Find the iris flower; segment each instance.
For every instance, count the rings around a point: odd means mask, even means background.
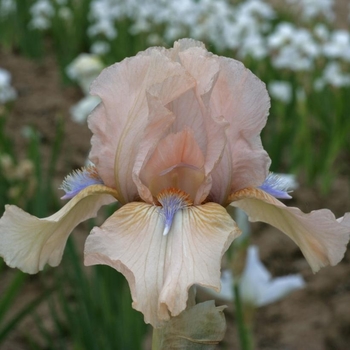
[[[14,206],[8,206],[0,222],[0,254],[8,265],[29,273],[36,273],[46,265],[57,266],[60,262],[68,236],[77,224],[95,215],[101,206],[117,201],[122,205],[101,227],[95,227],[85,242],[85,265],[106,264],[123,273],[130,286],[134,308],[144,314],[145,322],[159,327],[172,316],[179,315],[186,307],[189,289],[194,283],[220,291],[220,259],[240,230],[224,208],[231,204],[244,209],[251,219],[271,223],[297,242],[314,272],[323,266],[336,264],[343,258],[350,231],[350,213],[337,220],[328,209],[305,214],[296,208],[288,208],[273,196],[289,197],[279,183],[268,176],[270,158],[262,146],[260,133],[266,122],[270,103],[265,85],[238,61],[209,53],[201,42],[183,38],[170,49],[154,47],[106,68],[92,84],[91,93],[102,100],[87,121],[92,132],[90,159],[94,165],[76,172],[66,178],[62,186],[66,193],[65,198],[73,198],[59,211],[50,217],[39,219]]]
[[[305,287],[305,283],[302,276],[300,274],[296,274],[273,278],[271,274],[266,268],[260,260],[258,246],[250,245],[247,250],[246,264],[242,272],[241,276],[237,277],[233,275],[231,270],[223,270],[221,278],[222,288],[219,294],[218,293],[208,290],[213,296],[222,300],[230,302],[234,301],[234,283],[238,284],[241,297],[244,304],[259,307],[264,306],[282,299],[294,291]]]

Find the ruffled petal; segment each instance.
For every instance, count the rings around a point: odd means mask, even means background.
[[[94,228],[91,234],[87,239],[85,249],[85,265],[107,264],[124,274],[128,281],[133,299],[133,307],[144,314],[145,322],[157,327],[172,316],[178,315],[185,309],[188,296],[188,289],[194,284],[199,284],[219,290],[220,286],[220,264],[222,256],[232,241],[241,232],[224,208],[214,203],[209,203],[196,207],[190,207],[176,212],[169,234],[164,236],[164,219],[158,207],[143,203],[132,202],[122,207],[99,228]]]
[[[140,196],[146,203],[155,204],[153,196],[148,187],[141,181],[140,176],[141,171],[152,155],[159,141],[168,134],[170,127],[176,118],[171,111],[164,106],[160,100],[149,94],[147,94],[148,108],[150,112],[148,125],[145,129],[135,161],[132,174],[133,180]]]
[[[154,115],[158,118],[158,113],[154,113],[147,97],[149,95],[153,96],[163,107],[194,86],[195,82],[178,62],[173,62],[162,53],[162,49],[154,48],[127,59],[104,70],[92,85],[91,94],[99,96],[103,102],[94,111],[89,119],[89,126],[93,133],[90,157],[92,161],[96,166],[101,177],[106,185],[117,189],[120,202],[125,203],[134,200],[138,195],[137,187],[133,181],[132,172],[136,158],[140,149],[141,141],[147,126],[151,121],[150,116]],[[147,155],[148,150],[141,149],[144,155]],[[145,146],[152,147],[154,142]],[[156,104],[157,109],[160,104]]]
[[[222,115],[229,123],[227,134],[228,145],[232,161],[232,174],[231,193],[238,190],[249,187],[256,187],[261,185],[267,176],[270,163],[268,155],[264,150],[261,143],[260,132],[266,123],[270,104],[270,100],[264,83],[262,82],[239,62],[235,60],[222,57],[218,57],[220,64],[220,73],[211,94],[210,103],[210,107],[213,115]],[[213,176],[213,182],[221,182],[216,172]]]
[[[181,63],[197,82],[195,93],[197,104],[192,103],[192,108],[197,105],[198,113],[188,113],[188,109],[182,100],[177,101],[177,119],[173,127],[186,125],[191,127],[196,130],[195,137],[201,148],[205,157],[205,164],[204,168],[207,179],[198,191],[197,198],[195,203],[200,203],[207,197],[212,186],[211,175],[217,165],[221,160],[227,141],[226,130],[229,124],[221,114],[211,110],[210,103],[211,95],[219,76],[220,64],[218,57],[210,53],[202,47],[196,42],[189,41],[180,42],[180,47],[186,47],[186,50],[180,51],[178,55]],[[230,178],[232,168],[226,166],[218,171],[224,172],[224,178]],[[195,120],[194,115],[200,116],[202,122],[200,126],[190,124]],[[219,205],[224,202],[222,200],[218,200]],[[223,195],[217,194],[216,197],[219,198]],[[190,99],[189,92],[186,97]],[[194,46],[189,48],[190,43]],[[184,106],[183,111],[180,106]],[[187,115],[191,115],[190,120]],[[181,98],[184,100],[186,96]],[[224,184],[220,183],[221,187]]]
[[[333,266],[340,262],[344,255],[350,234],[349,213],[337,220],[334,215],[330,210],[323,209],[314,211],[308,214],[303,213],[300,209],[293,207],[287,207],[275,198],[263,191],[255,188],[248,188],[232,194],[229,199],[233,205],[242,209],[248,214],[250,221],[261,221],[269,224],[277,228],[288,235],[300,248],[311,267],[313,272],[317,272],[320,268],[329,265]]]
[[[193,202],[199,186],[203,183],[204,177],[204,157],[195,139],[191,130],[187,129],[175,134],[170,134],[159,142],[156,149],[144,168],[141,173],[141,180],[150,190],[155,198],[162,190],[169,188],[175,188],[180,189],[190,195]]]
[[[88,219],[96,216],[99,208],[104,205],[109,204],[115,201],[115,191],[103,185],[93,185],[84,189],[69,202],[59,211],[51,216],[46,218],[40,219],[25,212],[19,208],[13,205],[7,205],[4,215],[0,220],[0,254],[9,266],[18,268],[27,273],[34,274],[43,269],[46,263],[52,266],[56,266],[60,263],[67,239],[72,230],[81,222]]]

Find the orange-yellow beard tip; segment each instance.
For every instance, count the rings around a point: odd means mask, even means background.
[[[183,207],[193,205],[193,201],[191,200],[190,195],[180,189],[171,187],[172,188],[169,188],[165,189],[158,193],[157,198],[157,200],[161,206],[164,202],[167,198],[175,198],[180,201],[182,202]]]

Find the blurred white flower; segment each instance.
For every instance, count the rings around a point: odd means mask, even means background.
[[[290,83],[286,81],[271,81],[268,85],[268,89],[271,96],[275,99],[285,103],[289,103],[291,101],[292,97],[292,87]]]
[[[300,274],[290,275],[281,277],[273,278],[269,272],[262,263],[259,258],[258,246],[249,246],[247,253],[246,265],[240,278],[236,282],[230,270],[223,270],[221,280],[222,287],[220,293],[209,291],[219,298],[226,301],[230,301],[234,300],[233,287],[234,283],[238,283],[240,293],[243,303],[252,305],[259,307],[275,302],[285,297],[293,291],[301,289],[305,287],[305,282]]]
[[[73,122],[74,121],[78,123],[82,123],[86,122],[87,118],[91,113],[96,106],[100,103],[100,98],[95,96],[86,96],[78,102],[78,103],[71,107],[70,111]]]
[[[104,19],[93,25],[88,28],[88,35],[92,37],[99,35],[104,35],[107,39],[112,40],[116,38],[117,36],[117,30],[114,25],[114,22]]]
[[[110,50],[110,45],[108,42],[104,41],[96,41],[91,45],[90,50],[93,54],[98,55],[103,55],[109,52]]]
[[[11,75],[7,70],[0,68],[0,105],[16,99],[17,95],[16,91],[11,85]]]
[[[104,67],[104,65],[98,56],[93,54],[82,53],[69,64],[66,69],[66,72],[69,78],[77,82],[84,92],[85,94],[89,94],[89,89],[92,82],[98,75]]]
[[[286,45],[292,39],[296,29],[294,25],[288,22],[282,22],[277,25],[277,26],[274,32],[269,35],[268,40],[268,44],[271,49],[275,49],[280,48]]]
[[[314,88],[318,91],[322,90],[326,85],[330,85],[336,87],[343,87],[350,86],[350,73],[346,74],[346,73],[342,71],[341,66],[338,62],[331,62],[329,63],[328,63],[323,72],[323,74],[321,78],[317,79],[314,83]]]
[[[0,0],[0,18],[4,18],[11,14],[15,12],[17,8],[17,5],[15,0]]]
[[[58,12],[58,16],[65,21],[69,21],[73,18],[73,14],[70,8],[66,6],[64,6],[60,8]]]
[[[317,17],[322,16],[329,21],[333,21],[335,19],[335,15],[333,10],[334,0],[287,0],[288,3],[299,6],[301,10],[301,14],[304,19],[308,20],[313,19]]]
[[[308,29],[301,28],[297,28],[292,23],[283,22],[278,25],[273,33],[269,35],[268,40],[267,38],[268,45],[274,54],[272,61],[273,65],[277,68],[288,68],[295,71],[300,71],[311,70],[314,65],[314,60],[320,55],[321,51],[319,46]]]
[[[327,41],[329,38],[330,33],[329,30],[326,25],[325,25],[321,23],[317,23],[314,28],[314,32],[316,37],[323,42]]]
[[[147,43],[152,46],[157,46],[161,45],[162,41],[162,37],[159,34],[155,33],[151,33],[147,38]]]
[[[313,61],[308,57],[303,57],[299,51],[295,47],[291,46],[286,47],[282,48],[277,56],[273,58],[272,62],[274,67],[283,69],[284,68],[290,69],[294,71],[310,71],[313,67]]]
[[[29,27],[33,29],[43,30],[48,29],[51,25],[51,18],[53,17],[55,12],[52,3],[48,0],[39,0],[33,4],[30,9],[30,12],[32,17],[30,22],[29,23]]]
[[[260,34],[256,33],[250,35],[246,37],[244,41],[242,41],[241,45],[238,50],[238,56],[243,58],[249,55],[258,60],[260,60],[264,58],[268,55],[268,51],[266,46],[266,42],[263,37]]]
[[[236,5],[226,0],[181,0],[177,1],[157,0],[144,1],[140,0],[131,0],[127,2],[120,0],[92,0],[90,6],[90,16],[91,24],[88,30],[89,36],[105,35],[106,39],[112,40],[118,34],[113,31],[114,23],[122,19],[128,18],[132,22],[129,31],[133,36],[140,33],[149,33],[149,42],[159,44],[157,38],[152,35],[158,27],[163,28],[162,41],[171,42],[181,37],[186,36],[213,43],[218,50],[237,49],[240,57],[250,55],[258,59],[264,58],[268,54],[264,36],[271,28],[271,20],[275,18],[275,13],[271,5],[262,0],[249,0]]]
[[[331,35],[329,41],[324,44],[323,48],[323,52],[326,57],[331,58],[338,58],[343,59],[350,62],[350,33],[345,30],[335,30]]]
[[[88,35],[92,37],[100,35],[104,35],[107,39],[112,40],[116,38],[118,33],[115,27],[115,22],[123,16],[122,7],[126,7],[130,6],[130,2],[126,3],[122,6],[121,1],[105,0],[92,0],[90,4],[89,19],[91,23],[88,29]]]

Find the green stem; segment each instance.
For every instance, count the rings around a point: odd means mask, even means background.
[[[160,347],[161,340],[160,342],[161,334],[162,329],[153,328],[152,339],[152,350],[158,350],[162,349]]]
[[[240,342],[240,346],[241,350],[254,350],[253,340],[253,336],[251,327],[246,320],[242,300],[240,294],[238,283],[234,283],[234,292],[235,308],[236,320],[238,331],[239,338]]]

